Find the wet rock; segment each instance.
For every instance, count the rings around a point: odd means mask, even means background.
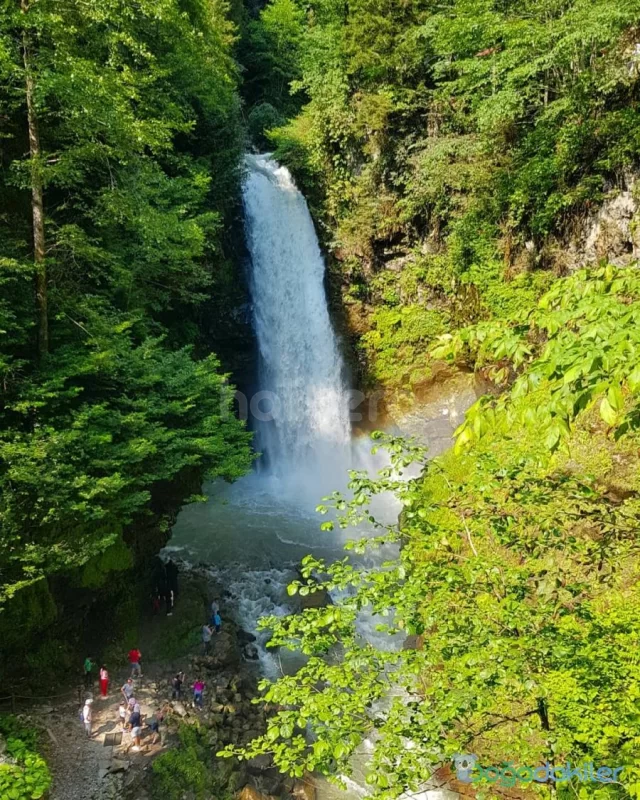
[[[301,609],[322,608],[332,604],[332,601],[329,593],[324,590],[317,590],[319,591],[312,592],[305,596],[300,596],[300,605]]]
[[[236,636],[238,641],[243,644],[255,642],[257,637],[253,634],[242,629],[238,629]]]
[[[251,643],[244,646],[243,650],[243,654],[246,659],[253,661],[258,660],[259,656],[259,652],[257,646]]]

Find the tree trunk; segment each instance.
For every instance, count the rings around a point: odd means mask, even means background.
[[[43,198],[43,184],[40,160],[41,153],[34,96],[34,81],[31,63],[29,36],[25,25],[23,32],[23,55],[25,71],[25,83],[28,123],[28,131],[31,165],[31,196],[33,231],[34,259],[36,268],[35,283],[38,318],[38,352],[41,357],[47,354],[49,348],[47,280],[45,258],[45,240]],[[26,15],[29,9],[29,0],[21,0],[21,12]]]

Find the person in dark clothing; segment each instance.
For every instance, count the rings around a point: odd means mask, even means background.
[[[180,700],[182,696],[182,687],[184,680],[184,672],[178,672],[172,680],[172,699],[176,700]]]

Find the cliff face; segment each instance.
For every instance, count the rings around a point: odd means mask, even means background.
[[[607,257],[615,264],[631,263],[639,255],[635,180],[640,162],[640,60],[636,11],[607,3],[553,2],[545,9],[527,5],[453,2],[444,9],[427,3],[334,4],[316,0],[312,13],[290,32],[292,48],[300,53],[293,81],[302,106],[295,117],[269,133],[278,157],[292,170],[309,199],[332,260],[330,273],[334,296],[340,297],[362,379],[371,386],[418,390],[432,379],[433,362],[428,353],[438,337],[484,319],[503,318],[534,303],[558,276]]]
[[[638,197],[640,193],[640,187],[635,174],[628,174],[623,180],[620,186],[609,189],[600,208],[575,222],[572,234],[569,238],[567,252],[571,269],[588,264],[594,264],[604,260],[619,266],[626,266],[640,259],[640,221]]]

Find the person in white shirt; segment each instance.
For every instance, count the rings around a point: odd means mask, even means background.
[[[91,733],[92,721],[92,699],[87,699],[85,702],[82,713],[82,717],[86,733],[89,738],[91,738],[92,732]]]

